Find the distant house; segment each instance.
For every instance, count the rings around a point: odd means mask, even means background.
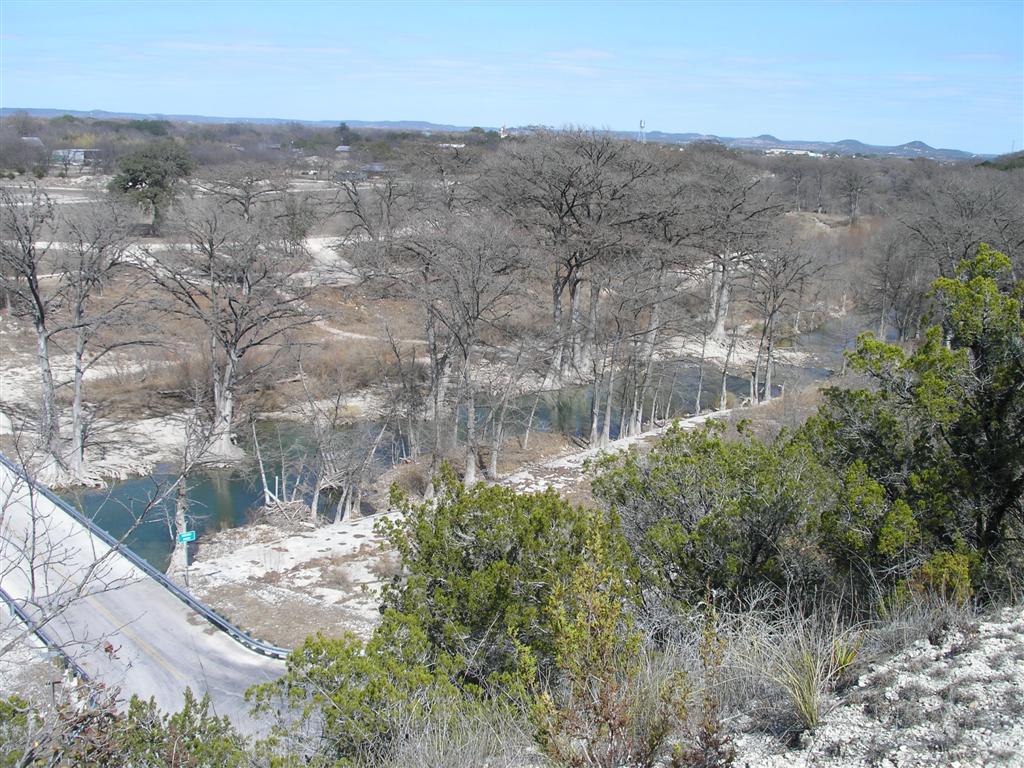
[[[337,153],[346,153],[350,152],[350,146],[346,145],[339,145],[333,150]]]
[[[339,171],[334,174],[334,180],[337,182],[356,182],[365,180],[367,177],[367,173],[360,171]]]
[[[45,150],[45,146],[42,140],[38,137],[21,137],[21,140],[31,147]]]
[[[51,156],[51,161],[55,163],[67,166],[81,166],[92,165],[101,158],[102,150],[96,149],[89,149],[67,148],[54,150]]]
[[[466,146],[464,143],[439,143],[437,146],[441,148],[460,149]]]
[[[386,167],[383,163],[375,162],[362,166],[361,170],[368,176],[386,176],[392,174],[393,170]]]
[[[767,155],[789,155],[815,157],[822,157],[822,154],[807,150],[782,148],[771,148],[764,151]]]

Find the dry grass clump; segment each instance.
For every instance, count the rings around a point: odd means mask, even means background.
[[[749,716],[771,730],[791,733],[814,728],[827,710],[831,694],[847,682],[860,656],[864,633],[864,626],[846,626],[837,611],[821,610],[808,615],[789,609],[772,609],[755,606],[747,610],[724,614],[713,613],[714,628],[709,627],[705,616],[692,617],[689,626],[677,631],[673,643],[675,663],[683,666],[696,687],[714,686],[716,698],[723,712]],[[701,636],[712,632],[718,647],[715,665],[710,665],[693,650],[701,647]]]
[[[544,432],[533,430],[530,434],[527,448],[522,448],[522,436],[510,436],[505,438],[499,456],[498,469],[502,474],[515,471],[530,463],[540,461],[565,452],[574,447],[572,441],[566,436],[557,432]]]
[[[724,721],[738,718],[749,727],[761,728],[787,739],[817,727],[841,694],[867,665],[889,657],[924,639],[939,645],[953,631],[970,643],[977,616],[971,605],[941,600],[925,594],[914,594],[889,608],[871,622],[852,622],[836,605],[811,609],[778,607],[765,598],[729,614],[706,610],[675,617],[659,627],[656,633],[669,636],[666,653],[677,668],[683,670],[695,691],[712,688]],[[864,690],[856,695],[863,699],[865,712],[880,718],[899,707]],[[712,665],[698,651],[710,631],[718,652]],[[918,714],[909,711],[921,692],[913,689],[902,692],[906,719]],[[883,691],[888,685],[877,679],[871,691]],[[921,674],[927,676],[928,670],[922,665]]]
[[[816,727],[824,710],[828,695],[836,689],[857,658],[862,638],[857,630],[844,627],[835,615],[829,618],[788,616],[771,631],[760,634],[755,638],[756,658],[760,661],[759,667],[784,693],[800,724],[809,730]]]
[[[404,492],[414,497],[420,497],[425,493],[428,482],[428,467],[418,461],[408,461],[397,465],[383,473],[378,483],[383,494],[392,484],[396,485]]]
[[[487,766],[491,768],[545,768],[549,764],[537,747],[526,715],[515,710],[487,709],[466,713],[466,706],[454,708],[439,702],[429,707],[424,717],[411,718],[401,737],[394,740],[380,764],[396,768],[410,766],[423,766],[427,768],[463,768],[467,766]]]
[[[331,289],[316,291],[310,302],[311,307],[330,319],[330,325],[348,332],[383,338],[389,333],[397,339],[418,339],[423,337],[425,313],[421,305],[413,301],[373,295],[357,286],[351,286],[341,291]]]
[[[945,637],[953,631],[960,630],[969,636],[971,628],[976,625],[978,616],[977,608],[972,602],[951,600],[931,592],[911,591],[897,599],[887,602],[878,619],[872,623],[870,631],[865,636],[865,650],[873,656],[880,657],[891,655],[922,639],[926,639],[933,645],[939,645]]]
[[[809,417],[815,413],[822,402],[820,387],[815,384],[805,386],[791,385],[783,395],[760,405],[755,409],[743,409],[731,414],[727,421],[733,425],[742,420],[748,421],[754,435],[763,440],[772,440],[784,429],[796,429],[806,422]],[[729,393],[728,407],[734,408],[737,404],[735,396]]]
[[[317,345],[303,349],[301,360],[303,373],[310,379],[312,385],[336,387],[340,384],[351,390],[360,389],[378,384],[396,375],[393,352],[382,342],[355,339],[347,340],[326,339]]]
[[[101,404],[103,414],[111,418],[139,418],[140,414],[163,415],[193,401],[197,393],[205,392],[209,387],[209,365],[200,354],[191,354],[162,360],[152,360],[121,368],[115,367],[110,375],[88,381],[86,385],[86,395],[89,402]],[[61,396],[70,399],[71,392],[69,388],[60,391]]]

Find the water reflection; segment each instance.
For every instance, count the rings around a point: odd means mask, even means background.
[[[162,467],[150,477],[127,480],[102,491],[87,490],[65,494],[66,498],[116,537],[126,536],[126,544],[156,567],[165,569],[173,546],[172,527],[175,500],[170,488],[175,479],[174,467]],[[207,470],[190,478],[187,488],[192,525],[198,534],[237,526],[249,522],[251,510],[263,501],[258,469],[245,466],[231,470]],[[511,403],[504,432],[507,437],[521,435],[527,430],[560,433],[569,437],[590,437],[593,388],[587,385],[521,396]],[[645,419],[656,401],[659,418],[667,411],[673,418],[693,412],[701,369],[694,361],[677,361],[656,365],[645,405]],[[310,445],[309,434],[298,424],[266,423],[257,428],[265,451]],[[780,366],[776,366],[776,381],[798,386],[827,377],[829,371],[823,368]],[[709,364],[704,370],[701,386],[701,409],[717,408],[721,391],[721,369]],[[389,466],[405,454],[406,445],[401,441],[383,441],[375,456],[378,470]],[[853,335],[845,323],[841,329],[823,328],[814,343],[843,347]],[[369,420],[342,428],[354,441],[373,442],[365,438],[378,432],[380,425]],[[736,401],[749,395],[749,379],[744,376],[728,376],[726,388]],[[612,439],[618,438],[622,421],[621,390],[613,402],[609,432]],[[475,415],[481,427],[487,424],[490,413],[488,404],[481,400]],[[269,474],[279,473],[279,464],[265,457]],[[603,428],[604,406],[599,411],[598,430]],[[466,415],[464,408],[459,416],[464,430]]]
[[[95,520],[97,524],[119,539],[125,536],[127,545],[154,566],[162,570],[166,568],[173,545],[172,532],[175,501],[175,494],[171,487],[176,478],[172,467],[162,467],[150,477],[127,480],[103,490],[81,490],[63,494],[66,499]],[[251,478],[233,470],[208,470],[189,479],[187,488],[193,529],[201,536],[205,532],[234,527],[248,522],[249,512],[261,499],[261,493]]]

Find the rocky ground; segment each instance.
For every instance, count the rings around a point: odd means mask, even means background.
[[[815,732],[803,733],[795,746],[787,746],[773,736],[751,732],[739,736],[737,765],[752,768],[839,768],[861,766],[874,768],[1024,766],[1024,610],[1016,607],[954,629],[940,637],[919,640],[887,660],[874,664],[835,700]]]
[[[372,530],[379,516],[284,532],[275,525],[260,524],[231,529],[203,537],[187,576],[189,590],[204,602],[258,638],[286,647],[295,647],[308,636],[319,631],[334,637],[349,631],[365,639],[370,636],[379,619],[377,609],[380,586],[395,572],[395,557],[384,548],[382,539]],[[184,581],[184,574],[174,574],[175,580]]]
[[[25,625],[18,619],[10,614],[6,605],[0,604],[0,651],[0,694],[0,698],[16,695],[35,700],[42,700],[49,695],[51,681],[62,681],[62,674],[56,659],[35,635],[27,634]]]

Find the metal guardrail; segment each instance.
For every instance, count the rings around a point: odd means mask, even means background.
[[[69,655],[63,649],[49,634],[43,626],[38,626],[28,613],[18,604],[10,594],[0,587],[0,600],[6,603],[14,614],[51,650],[59,654],[66,668],[70,669],[76,677],[85,682],[90,682],[90,677],[78,663]]]
[[[221,616],[170,581],[165,574],[158,570],[78,510],[40,483],[29,477],[23,469],[0,452],[0,464],[6,467],[26,482],[31,484],[37,492],[44,496],[137,567],[193,610],[237,642],[256,653],[273,658],[284,659],[290,654],[290,649],[279,647],[254,638]]]

